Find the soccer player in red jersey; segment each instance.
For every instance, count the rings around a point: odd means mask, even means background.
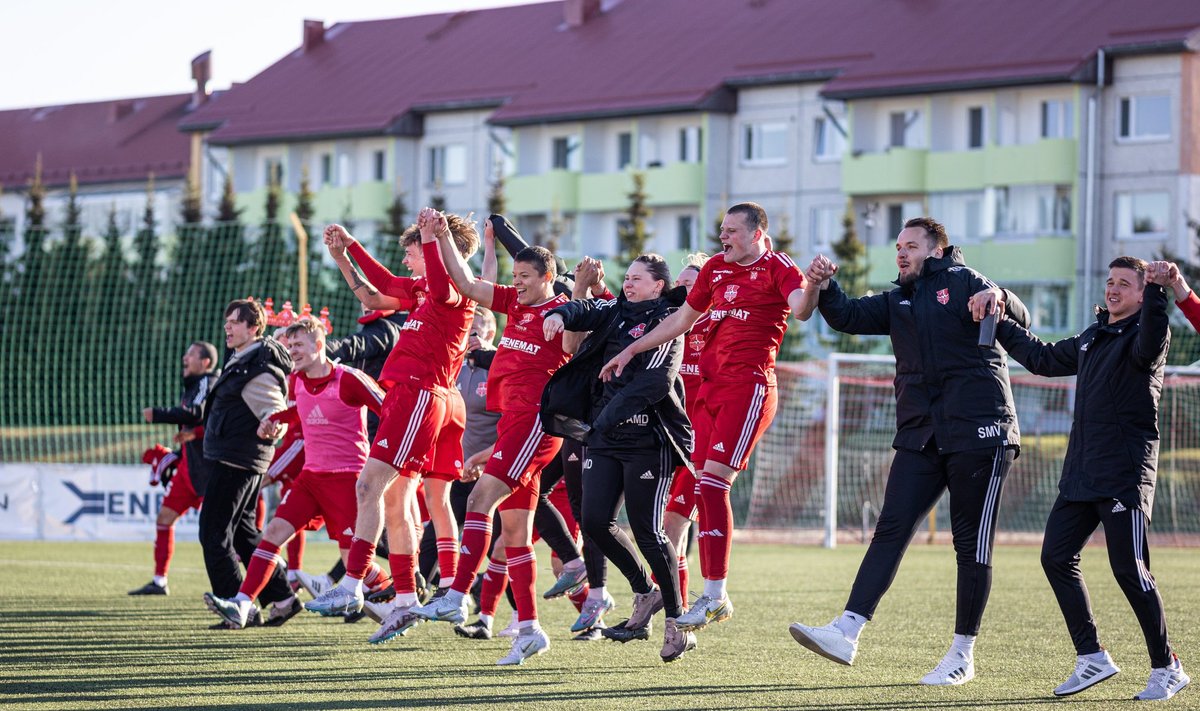
[[[552,253],[541,247],[528,247],[513,256],[513,286],[504,286],[475,279],[460,255],[451,248],[450,235],[439,218],[437,233],[451,278],[466,297],[509,317],[489,374],[488,410],[501,412],[495,447],[468,501],[461,550],[462,562],[449,593],[414,611],[426,619],[463,623],[462,603],[490,543],[492,512],[499,508],[510,584],[516,601],[520,630],[509,654],[498,661],[500,665],[518,664],[549,647],[549,640],[538,624],[535,591],[535,561],[532,545],[533,513],[539,497],[540,472],[558,453],[562,440],[544,434],[539,417],[541,394],[552,373],[568,360],[560,335],[548,341],[543,334],[543,319],[550,310],[569,301],[567,295],[555,295],[553,285],[557,271]]]
[[[270,417],[259,428],[260,437],[276,437],[281,423],[303,430],[306,466],[285,496],[248,564],[246,575],[236,596],[228,600],[206,592],[204,599],[209,608],[234,628],[243,628],[251,617],[254,599],[261,593],[276,566],[280,564],[280,548],[317,516],[325,517],[330,535],[336,539],[343,559],[349,555],[351,527],[356,517],[355,486],[358,474],[367,460],[366,409],[378,412],[383,404],[383,391],[363,372],[327,361],[324,328],[314,319],[301,319],[287,329],[289,352],[295,367],[288,386],[295,405]],[[294,596],[275,603],[267,624],[280,625],[301,609]],[[371,564],[366,576],[368,585],[384,575],[377,565]]]
[[[425,478],[427,500],[439,539],[458,540],[448,501],[449,482],[461,476],[462,459],[461,442],[463,409],[454,382],[464,355],[475,303],[456,290],[447,275],[429,220],[429,209],[425,209],[416,226],[408,229],[402,239],[406,251],[405,264],[417,274],[424,268],[424,278],[397,277],[378,263],[339,225],[331,225],[325,232],[326,244],[350,286],[366,306],[377,309],[400,309],[415,304],[379,379],[388,389],[377,434],[358,484],[358,511],[346,574],[340,584],[305,605],[306,609],[330,616],[359,610],[363,603],[362,582],[386,516],[392,573],[396,595],[393,609],[370,641],[379,643],[404,632],[417,620],[408,611],[416,604],[415,573],[420,531],[416,496],[422,473],[436,473]],[[459,257],[466,259],[476,250],[480,241],[473,225],[454,215],[442,218]],[[455,560],[448,553],[440,562],[445,577],[454,577]],[[345,254],[353,256],[366,278],[359,274]]]
[[[755,445],[774,417],[777,401],[774,366],[790,312],[803,322],[815,311],[817,294],[806,292],[801,271],[786,254],[772,251],[767,244],[768,215],[760,205],[748,202],[731,206],[722,221],[720,239],[724,253],[704,264],[684,306],[605,365],[601,377],[620,374],[636,354],[661,345],[687,332],[706,311],[711,323],[699,363],[701,380],[693,420],[696,432],[693,460],[704,463],[698,484],[700,564],[705,581],[703,594],[677,621],[680,630],[699,630],[709,623],[728,619],[734,610],[725,590],[733,524],[729,490],[738,472],[745,468]]]

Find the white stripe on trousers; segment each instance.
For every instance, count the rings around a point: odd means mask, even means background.
[[[1005,447],[1001,445],[996,448],[993,458],[993,465],[977,534],[977,548],[976,563],[983,565],[990,565],[992,553],[992,531],[998,509],[1002,478],[998,474],[1004,460]]]
[[[747,412],[747,416],[730,462],[741,462],[750,444],[751,438],[761,416],[767,390],[766,386],[756,383],[754,394]]]
[[[423,419],[431,398],[431,393],[423,389],[419,391],[416,405],[410,416],[407,429],[393,461],[393,466],[398,469],[402,469],[404,461],[408,459],[410,451],[416,436],[418,428]]]
[[[1135,508],[1130,511],[1131,516],[1133,553],[1142,591],[1147,592],[1155,588],[1155,584],[1146,565],[1143,553],[1145,545],[1146,522],[1144,513],[1139,509]]]

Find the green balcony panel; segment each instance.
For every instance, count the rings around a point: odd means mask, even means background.
[[[575,212],[579,210],[580,173],[562,170],[554,170],[543,174],[516,176],[506,181],[505,190],[508,209],[511,214],[543,214],[552,212],[556,209],[560,212]]]
[[[580,211],[598,212],[622,211],[629,203],[627,195],[633,188],[632,170],[602,173],[588,173],[580,176],[579,206]],[[649,180],[647,180],[646,193],[650,198]]]
[[[1052,184],[1075,184],[1078,173],[1078,142],[1074,139],[1043,139],[1034,143],[1009,146],[990,146],[987,150],[987,171],[984,177],[987,185]]]
[[[842,188],[847,195],[926,193],[926,168],[928,151],[924,149],[892,148],[882,153],[865,153],[857,156],[849,155],[842,161]]]
[[[1003,237],[959,244],[967,264],[1000,284],[1050,281],[1073,282],[1075,277],[1076,241],[1073,235],[1020,238]],[[869,272],[868,281],[876,289],[889,288],[898,272],[895,262],[895,246],[890,243],[868,247]]]
[[[975,190],[981,190],[987,186],[987,180],[989,152],[985,150],[973,150],[969,151],[930,152],[927,159],[926,184],[928,192],[941,192]]]
[[[648,168],[640,171],[646,179],[644,189],[649,207],[660,207],[682,205],[698,205],[703,201],[704,181],[704,168],[702,163],[675,162],[664,166]],[[580,179],[579,206],[580,211],[604,212],[619,211],[626,209],[629,203],[629,194],[633,189],[633,169],[614,172],[583,174]]]

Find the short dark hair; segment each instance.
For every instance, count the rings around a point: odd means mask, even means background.
[[[452,213],[445,213],[447,223],[457,250],[464,259],[471,257],[477,250],[480,244],[479,236],[473,222]],[[420,245],[421,237],[419,229],[415,223],[406,228],[401,236],[400,241],[402,246],[406,247],[413,244]]]
[[[752,202],[742,202],[734,205],[727,210],[727,214],[742,214],[747,223],[752,231],[760,229],[765,233],[768,229],[768,217],[764,208],[759,204]]]
[[[216,347],[211,343],[203,341],[195,341],[189,344],[189,349],[196,348],[200,354],[200,358],[209,360],[211,364],[208,370],[212,370],[217,362],[218,355]]]
[[[949,239],[944,226],[940,223],[928,217],[918,217],[907,220],[904,224],[904,229],[916,227],[924,230],[927,238],[934,248],[945,248],[949,246]]]
[[[632,261],[643,264],[651,274],[653,279],[663,281],[665,285],[671,284],[671,276],[670,269],[665,259],[660,255],[653,253],[648,253],[639,256]]]
[[[255,329],[258,336],[262,336],[266,326],[266,318],[264,309],[259,302],[251,298],[237,299],[230,302],[225,309],[223,315],[227,320],[230,315],[235,315],[235,320],[246,324]]]
[[[548,273],[552,276],[557,276],[557,268],[554,255],[544,247],[535,245],[523,248],[513,256],[514,263],[520,262],[532,265],[541,277]]]
[[[1119,256],[1112,261],[1108,266],[1110,269],[1115,268],[1124,268],[1133,270],[1138,273],[1139,283],[1144,284],[1145,274],[1148,263],[1142,259],[1130,256]]]

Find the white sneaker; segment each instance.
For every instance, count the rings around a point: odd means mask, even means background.
[[[550,645],[549,637],[539,628],[526,628],[514,639],[509,653],[498,661],[496,665],[519,665],[532,656],[543,653]]]
[[[449,595],[440,591],[428,603],[423,606],[413,608],[413,613],[424,619],[432,621],[445,621],[454,624],[462,624],[466,621],[468,600],[464,595],[456,602],[451,599]]]
[[[326,616],[341,616],[347,613],[356,613],[362,609],[364,601],[361,591],[353,592],[339,585],[332,587],[304,605],[305,609]]]
[[[730,619],[735,609],[728,597],[716,599],[705,594],[696,599],[687,612],[680,615],[677,619],[677,625],[680,630],[687,631],[697,631],[712,623],[717,623]]]
[[[388,615],[384,617],[379,628],[369,637],[368,642],[372,644],[378,644],[386,642],[398,636],[405,636],[407,631],[420,622],[421,618],[414,614],[412,606],[394,605]]]
[[[334,582],[329,577],[323,574],[319,575],[314,575],[307,573],[302,570],[290,571],[295,573],[295,579],[306,592],[315,599],[327,590],[334,586]]]
[[[967,656],[952,648],[937,666],[922,678],[920,683],[927,685],[944,686],[958,685],[963,684],[973,679],[975,675],[973,656]]]
[[[509,624],[503,629],[498,632],[497,636],[504,638],[513,638],[517,637],[520,631],[518,625],[519,620],[516,612],[513,612]]]
[[[251,610],[254,606],[252,601],[248,600],[226,599],[218,597],[206,591],[203,598],[209,610],[220,616],[234,629],[242,629],[247,626]]]
[[[393,602],[378,602],[364,601],[363,612],[371,619],[378,624],[382,624],[384,619],[392,612],[395,606]]]
[[[1053,692],[1055,696],[1068,696],[1082,691],[1121,672],[1112,660],[1107,651],[1103,651],[1103,660],[1094,660],[1086,656],[1078,656],[1074,670],[1070,677],[1062,684],[1055,688]]]
[[[789,628],[791,634],[798,643],[821,656],[838,663],[846,665],[852,665],[857,651],[857,642],[847,638],[840,628],[836,627],[833,623],[820,627],[812,627],[797,623],[793,623]]]
[[[1171,664],[1166,667],[1152,669],[1147,686],[1143,691],[1134,696],[1135,700],[1168,700],[1188,685],[1191,679],[1184,671],[1178,657],[1173,654]]]

